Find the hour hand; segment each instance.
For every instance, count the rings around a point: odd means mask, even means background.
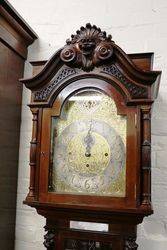
[[[85,156],[88,157],[92,156],[91,155],[90,148],[86,148]]]

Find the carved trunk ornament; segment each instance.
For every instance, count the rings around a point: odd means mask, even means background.
[[[134,236],[135,237],[130,237],[126,239],[125,240],[125,249],[123,250],[137,250],[138,246],[138,244],[136,242],[136,237]]]
[[[56,230],[52,228],[48,228],[46,225],[44,228],[47,233],[44,235],[44,243],[43,243],[45,247],[49,250],[54,250],[55,248],[55,236]]]

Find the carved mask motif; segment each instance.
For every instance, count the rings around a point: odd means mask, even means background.
[[[79,67],[86,71],[91,71],[94,67],[104,63],[104,61],[105,61],[111,58],[113,54],[113,45],[112,47],[113,42],[110,35],[107,38],[106,33],[106,32],[101,31],[101,29],[96,27],[94,24],[93,26],[90,24],[86,24],[86,27],[81,27],[76,33],[76,34],[71,36],[71,40],[69,39],[65,42],[67,43],[61,52],[60,56],[62,60],[63,61],[67,64],[71,66],[72,65],[76,67]]]

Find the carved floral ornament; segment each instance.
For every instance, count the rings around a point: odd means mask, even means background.
[[[63,62],[67,64],[73,65],[81,68],[86,71],[91,71],[94,67],[104,63],[104,61],[106,61],[112,57],[113,53],[113,48],[112,44],[115,43],[110,39],[112,39],[111,35],[107,36],[105,32],[95,26],[88,23],[85,28],[82,26],[76,33],[75,35],[71,35],[71,40],[69,39],[65,42],[67,43],[64,47],[62,51],[60,56]]]

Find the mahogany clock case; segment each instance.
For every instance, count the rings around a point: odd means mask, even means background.
[[[105,32],[93,25],[87,24],[86,27],[82,27],[76,34],[71,36],[71,40],[67,40],[67,44],[57,52],[53,56],[44,66],[42,70],[36,75],[29,79],[21,79],[21,82],[25,84],[32,92],[30,107],[33,115],[33,128],[30,155],[30,183],[29,192],[24,203],[36,208],[39,213],[47,218],[47,224],[46,229],[48,233],[45,240],[46,247],[52,247],[52,242],[57,242],[58,249],[64,249],[60,242],[65,242],[64,237],[64,233],[68,239],[68,233],[75,238],[79,237],[77,232],[69,229],[69,220],[77,220],[103,222],[110,224],[109,234],[106,238],[108,242],[108,236],[113,243],[113,249],[122,249],[127,244],[124,236],[136,236],[136,225],[142,221],[143,217],[152,213],[151,196],[151,106],[157,96],[161,72],[159,71],[152,71],[153,53],[128,55],[119,48],[112,40],[111,36],[107,37]],[[87,194],[64,192],[57,192],[53,191],[53,170],[51,167],[51,122],[53,117],[60,119],[63,107],[70,96],[72,96],[82,90],[93,90],[99,91],[107,96],[111,97],[115,104],[118,116],[126,117],[126,150],[125,195],[121,196],[103,195],[88,193]],[[34,69],[39,68],[41,62],[34,64]],[[115,234],[119,237],[113,241],[111,239]],[[80,236],[84,238],[84,232],[80,232]],[[105,236],[103,233],[103,241],[105,241]],[[53,240],[48,240],[50,236]]]

